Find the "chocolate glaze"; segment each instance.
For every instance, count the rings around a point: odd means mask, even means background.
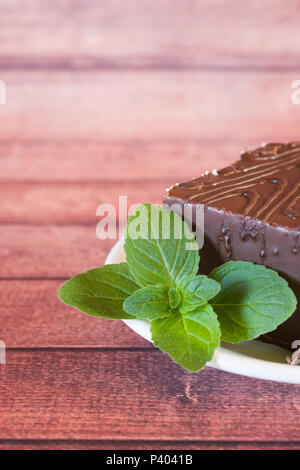
[[[205,234],[204,246],[201,252],[200,271],[207,273],[217,266],[229,260],[245,260],[264,265],[276,270],[287,279],[300,302],[300,141],[287,144],[275,143],[265,144],[254,150],[243,151],[240,160],[225,169],[205,174],[186,183],[176,184],[168,190],[164,203],[170,206],[175,203],[193,208],[199,204],[204,204],[205,218],[204,230]],[[265,335],[263,339],[289,348],[293,340],[300,339],[300,307],[294,315],[275,331]],[[193,210],[187,212],[192,214]]]

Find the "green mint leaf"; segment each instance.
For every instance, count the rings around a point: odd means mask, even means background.
[[[179,305],[181,302],[181,296],[179,292],[175,289],[174,288],[170,288],[168,294],[169,298],[169,302],[170,306],[172,309],[176,309]]]
[[[199,260],[198,246],[194,239],[193,235],[187,226],[178,215],[168,209],[149,204],[142,204],[136,210],[134,214],[130,218],[125,233],[125,250],[127,262],[134,277],[142,286],[155,285],[159,284],[171,287],[175,287],[177,282],[184,277],[190,274],[196,274],[198,270]]]
[[[144,287],[136,291],[124,301],[123,308],[129,314],[139,319],[147,319],[151,320],[168,316],[172,313],[169,302],[168,287],[158,286],[147,286],[149,287]]]
[[[93,269],[81,274],[75,276],[63,284],[58,291],[58,297],[66,304],[77,308],[90,315],[111,319],[126,319],[134,317],[125,312],[123,308],[123,301],[141,287],[136,282],[131,274],[127,263],[121,263],[119,264],[106,265],[100,268]]]
[[[194,311],[182,315],[178,313],[164,319],[158,319],[151,322],[151,332],[154,345],[170,356],[177,363],[189,371],[196,372],[200,370],[205,366],[206,362],[212,359],[215,349],[219,346],[220,340],[220,329],[217,317],[212,308],[209,304],[205,304]]]
[[[238,261],[231,261],[213,270],[209,277],[220,283],[221,290],[211,303],[220,323],[222,334],[222,340],[234,343],[255,338],[274,329],[292,315],[296,308],[297,300],[292,290],[288,287],[288,283],[274,271],[265,267],[248,262]]]
[[[204,275],[200,275],[196,276],[191,275],[184,278],[178,283],[178,288],[181,292],[182,296],[182,303],[180,307],[180,312],[185,313],[191,311],[200,306],[204,304],[210,299],[216,296],[220,289],[221,288],[219,283],[212,279],[211,279]]]

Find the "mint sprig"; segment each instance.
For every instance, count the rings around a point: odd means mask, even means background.
[[[193,311],[185,314],[177,314],[164,319],[158,319],[151,322],[151,332],[154,345],[170,356],[174,362],[179,364],[186,369],[193,372],[197,372],[205,366],[206,362],[212,359],[215,349],[219,346],[220,340],[220,329],[217,317],[212,308],[209,304],[205,304]]]
[[[296,308],[296,299],[287,282],[273,270],[247,262],[229,262],[215,269],[209,276],[197,275],[199,264],[198,247],[190,230],[177,214],[166,209],[149,204],[143,204],[137,208],[135,213],[130,217],[125,234],[125,250],[127,263],[108,265],[75,276],[64,284],[58,291],[59,298],[67,304],[78,308],[88,314],[110,319],[133,318],[151,320],[151,332],[154,345],[166,353],[177,363],[188,370],[194,372],[199,371],[213,356],[215,349],[219,346],[220,340],[236,343],[245,340],[257,338],[262,334],[273,330],[280,324],[290,317]]]
[[[126,255],[126,260],[133,275],[138,282],[143,286],[155,285],[159,284],[174,287],[179,280],[188,275],[197,273],[199,264],[199,249],[186,223],[184,223],[178,215],[166,209],[150,204],[139,205],[134,213],[130,218],[125,233],[125,243],[124,247]],[[186,248],[188,244],[189,249]]]
[[[172,308],[169,299],[169,288],[162,286],[147,286],[136,291],[124,301],[123,306],[124,310],[129,314],[134,316],[139,319],[147,319],[152,320],[169,316],[172,312]]]
[[[196,308],[201,306],[211,299],[217,295],[221,288],[219,283],[212,279],[211,279],[204,275],[199,275],[197,276],[191,275],[184,278],[178,283],[178,287],[181,292],[183,297],[181,306],[180,310],[182,314],[191,311],[192,311]]]
[[[135,317],[125,312],[123,308],[123,302],[140,287],[133,277],[126,262],[118,264],[106,265],[100,268],[93,269],[81,274],[75,276],[63,284],[58,291],[58,296],[64,303],[77,308],[90,315],[97,316],[109,319],[129,319]]]

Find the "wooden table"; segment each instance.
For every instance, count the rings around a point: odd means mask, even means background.
[[[0,337],[7,346],[7,364],[0,367],[0,449],[289,449],[300,448],[299,427],[300,400],[299,387],[236,376],[208,368],[198,374],[191,375],[172,363],[168,358],[121,323],[88,317],[62,304],[56,297],[57,288],[67,277],[102,264],[115,240],[99,241],[96,236],[96,207],[103,202],[116,204],[119,195],[127,195],[129,203],[160,201],[168,185],[194,176],[209,168],[224,166],[237,158],[241,148],[261,141],[299,138],[300,108],[290,103],[291,80],[299,78],[299,2],[272,1],[266,7],[258,0],[252,2],[172,0],[128,0],[126,9],[122,1],[33,0],[25,7],[20,0],[9,0],[0,6],[0,78],[7,86],[7,104],[0,106],[0,220],[1,227],[0,266],[1,322]]]

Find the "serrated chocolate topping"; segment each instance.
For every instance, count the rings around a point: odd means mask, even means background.
[[[183,200],[187,203],[203,203],[211,206],[265,221],[292,229],[300,228],[300,141],[287,144],[272,143],[263,145],[255,150],[247,150],[242,152],[240,160],[234,164],[217,172],[209,173],[185,183],[174,185],[168,192],[167,197]]]

